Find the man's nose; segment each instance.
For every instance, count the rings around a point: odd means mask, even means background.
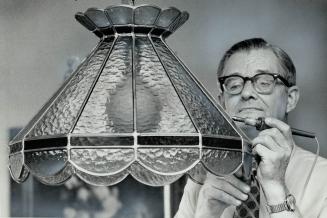
[[[246,99],[253,98],[254,98],[254,97],[256,94],[256,92],[251,81],[249,80],[245,82],[243,89],[241,93],[241,97],[246,100]]]

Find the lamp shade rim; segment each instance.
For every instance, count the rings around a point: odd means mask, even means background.
[[[174,32],[188,20],[189,16],[188,12],[184,11],[183,12],[174,7],[163,9],[153,5],[140,5],[136,6],[126,5],[116,5],[114,6],[110,6],[104,9],[92,8],[87,9],[85,12],[77,12],[75,15],[75,19],[91,32],[101,38],[117,34],[129,34],[150,35],[154,37],[161,37],[166,38]]]

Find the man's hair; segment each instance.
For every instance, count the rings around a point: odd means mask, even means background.
[[[244,51],[248,52],[252,50],[259,49],[268,49],[272,51],[275,55],[279,61],[284,72],[281,72],[281,75],[285,77],[285,78],[289,83],[291,85],[295,85],[296,83],[296,69],[293,63],[293,62],[289,56],[285,51],[278,47],[274,45],[267,43],[264,39],[260,38],[250,38],[252,39],[247,39],[243,41],[241,41],[235,44],[229,49],[227,50],[222,58],[219,63],[217,75],[218,75],[218,77],[222,76],[224,68],[226,63],[233,54]]]

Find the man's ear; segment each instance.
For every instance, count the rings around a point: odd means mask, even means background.
[[[286,112],[288,113],[293,110],[296,106],[299,100],[300,95],[299,88],[297,86],[293,86],[289,88],[288,89],[288,98]]]

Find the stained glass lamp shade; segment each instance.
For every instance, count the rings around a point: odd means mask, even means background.
[[[27,125],[10,143],[9,167],[14,181],[23,182],[30,173],[46,184],[61,184],[75,174],[83,180],[93,185],[112,185],[121,181],[129,174],[142,183],[154,186],[159,186],[171,183],[187,172],[196,180],[196,175],[209,171],[217,175],[230,174],[240,167],[247,159],[248,140],[181,61],[167,45],[165,39],[183,24],[188,18],[188,12],[182,12],[175,8],[162,9],[148,5],[134,6],[123,5],[109,7],[103,10],[92,8],[83,13],[77,13],[75,17],[84,26],[100,38],[99,43],[74,72]]]

